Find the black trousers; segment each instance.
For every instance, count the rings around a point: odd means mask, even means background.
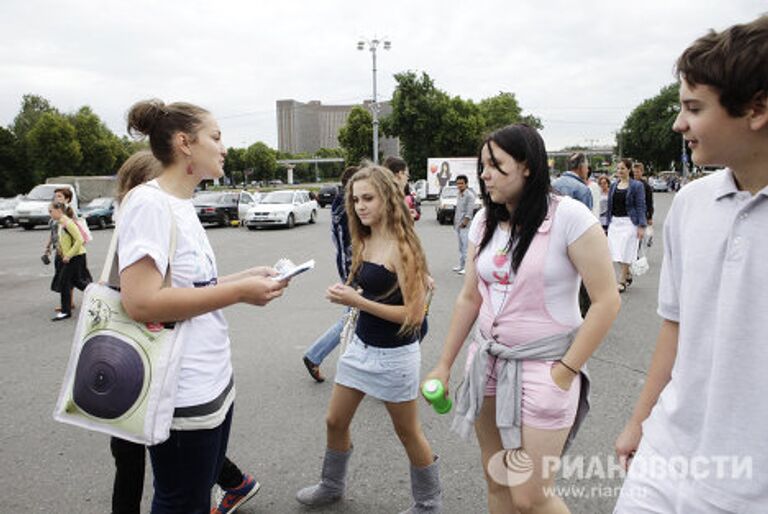
[[[114,479],[112,501],[112,514],[140,514],[140,509],[144,483],[146,459],[145,446],[113,437],[110,442],[110,449],[115,461],[116,470]],[[243,479],[243,472],[231,461],[225,457],[218,479],[217,484],[223,489],[230,489],[239,486]]]

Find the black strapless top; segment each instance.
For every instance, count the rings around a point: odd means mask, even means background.
[[[357,273],[355,284],[363,289],[362,296],[370,300],[389,305],[404,305],[402,293],[399,287],[396,274],[382,265],[364,261]],[[364,311],[360,311],[355,333],[364,343],[374,347],[391,348],[403,346],[414,343],[418,338],[417,334],[402,336],[398,335],[401,325],[377,317]]]

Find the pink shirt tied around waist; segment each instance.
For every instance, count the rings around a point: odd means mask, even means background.
[[[531,343],[548,338],[569,333],[577,329],[579,325],[569,326],[558,322],[551,314],[546,306],[544,270],[548,252],[559,250],[550,246],[551,230],[560,202],[559,197],[552,195],[550,199],[549,210],[532,241],[513,279],[500,312],[495,314],[491,299],[490,285],[478,275],[478,290],[483,300],[477,319],[476,332],[469,347],[465,374],[469,371],[471,364],[482,341],[487,340],[510,347]],[[586,369],[574,379],[571,388],[567,391],[560,389],[551,378],[550,369],[553,361],[523,360],[522,395],[522,421],[524,425],[551,430],[566,428],[574,424],[574,419],[583,420],[589,408],[589,385]],[[485,396],[496,396],[496,375],[500,363],[494,358],[489,358]],[[569,440],[576,434],[574,429]]]

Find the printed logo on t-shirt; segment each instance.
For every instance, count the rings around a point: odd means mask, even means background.
[[[492,275],[497,281],[499,285],[506,286],[510,284],[510,274],[508,268],[509,256],[506,247],[497,249],[492,259],[493,265],[499,269],[493,271]]]

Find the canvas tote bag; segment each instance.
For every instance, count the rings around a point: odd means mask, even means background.
[[[181,355],[181,345],[174,325],[158,323],[141,323],[130,318],[122,306],[120,292],[108,284],[119,284],[116,249],[119,229],[115,227],[100,280],[86,288],[77,323],[69,361],[54,413],[54,420],[146,445],[158,444],[169,438]],[[163,287],[171,287],[171,263],[176,247],[176,225],[169,203],[168,208],[172,220],[168,268],[165,275]],[[124,204],[128,203],[131,191],[124,200]]]

